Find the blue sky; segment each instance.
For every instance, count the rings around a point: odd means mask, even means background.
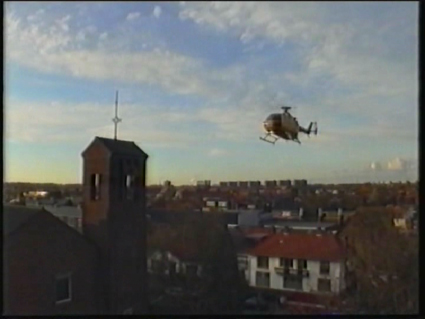
[[[151,2],[83,2],[6,3],[5,75],[5,179],[11,181],[74,183],[81,181],[81,153],[95,136],[113,137],[114,98],[116,89],[120,90],[119,138],[134,141],[150,155],[148,166],[148,184],[168,179],[175,184],[189,184],[191,179],[232,180],[252,180],[305,178],[313,182],[344,182],[416,180],[418,161],[418,4],[413,2]],[[302,145],[280,141],[274,147],[257,139],[262,134],[261,121],[283,104],[296,106],[294,113],[302,125],[318,121],[319,135],[301,138]]]

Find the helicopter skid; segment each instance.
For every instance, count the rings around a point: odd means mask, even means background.
[[[274,141],[271,141],[266,138],[271,135],[267,135],[264,137],[260,137],[260,140],[262,140],[269,143],[274,145],[278,139],[276,138],[275,137]]]

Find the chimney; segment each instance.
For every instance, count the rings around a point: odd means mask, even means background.
[[[299,219],[303,219],[303,208],[300,208],[299,211]]]

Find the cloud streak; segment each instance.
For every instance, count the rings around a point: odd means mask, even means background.
[[[140,16],[140,12],[132,12],[128,14],[126,18],[127,21],[130,21],[138,19]]]

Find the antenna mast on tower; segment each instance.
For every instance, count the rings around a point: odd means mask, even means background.
[[[117,137],[117,129],[118,123],[122,121],[118,116],[118,89],[116,92],[115,109],[115,116],[112,120],[114,124],[114,138],[116,141]]]

